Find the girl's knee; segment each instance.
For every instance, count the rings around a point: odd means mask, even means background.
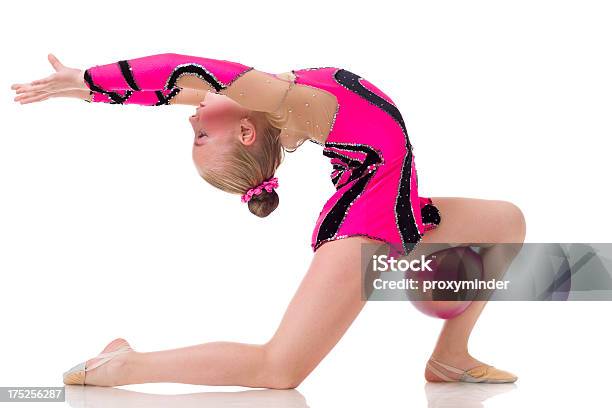
[[[526,235],[526,222],[525,217],[521,209],[514,203],[507,201],[499,201],[500,209],[500,233],[507,242],[523,243]]]
[[[293,361],[285,352],[278,349],[271,343],[268,343],[264,346],[265,350],[265,358],[263,381],[265,387],[275,389],[287,389],[296,388],[303,380],[307,374],[301,369],[300,365]]]

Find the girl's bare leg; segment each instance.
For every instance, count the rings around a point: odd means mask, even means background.
[[[364,306],[361,291],[362,287],[361,256],[362,244],[377,242],[363,237],[353,237],[326,243],[316,251],[308,271],[288,307],[276,332],[266,344],[251,344],[231,342],[216,342],[156,352],[132,352],[121,355],[87,374],[87,384],[102,385],[121,385],[157,382],[168,382],[211,385],[232,385],[267,388],[293,388],[299,385],[337,343]],[[427,232],[422,242],[459,243],[471,243],[519,242],[524,238],[525,228],[522,212],[509,202],[452,197],[431,199],[441,212],[442,221],[437,229]],[[461,368],[467,369],[481,363],[467,353],[467,342],[472,329],[485,303],[475,302],[459,316],[445,322],[433,355],[443,361]],[[492,270],[499,259],[508,256],[493,245],[482,253],[485,269]]]
[[[426,243],[457,243],[472,245],[483,243],[494,245],[483,245],[480,251],[486,278],[501,278],[510,263],[517,253],[525,237],[526,229],[524,217],[520,209],[512,203],[504,201],[453,197],[440,197],[431,199],[440,211],[441,222],[436,229],[427,232],[421,242]],[[467,370],[483,363],[470,355],[468,351],[468,340],[473,328],[487,301],[474,301],[463,313],[456,317],[445,321],[431,357],[456,367]],[[427,369],[425,375],[427,380],[433,381],[440,380]],[[500,243],[518,243],[519,245],[500,245]]]
[[[118,356],[106,364],[87,373],[86,383],[96,385],[121,385],[158,382],[167,382],[212,385],[231,385],[283,389],[296,387],[318,364],[340,339],[364,306],[361,289],[361,245],[372,240],[361,237],[352,237],[326,243],[316,251],[308,271],[288,307],[276,332],[266,344],[249,344],[230,342],[213,342],[175,349],[152,352],[131,352]]]

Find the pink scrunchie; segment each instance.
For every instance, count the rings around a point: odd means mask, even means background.
[[[273,188],[278,188],[278,178],[274,177],[263,182],[257,186],[248,190],[245,194],[241,196],[241,201],[245,203],[251,199],[253,195],[257,195],[261,194],[264,189],[268,192],[272,192]]]

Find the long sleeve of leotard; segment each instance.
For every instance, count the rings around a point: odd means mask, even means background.
[[[252,67],[235,62],[173,53],[165,53],[124,60],[91,67],[84,71],[84,82],[93,93],[94,101],[104,101],[103,95],[116,103],[135,103],[151,105],[163,104],[166,99],[183,87],[199,89],[226,95],[249,109],[271,112],[278,108],[288,89],[289,84],[268,73],[257,71]]]

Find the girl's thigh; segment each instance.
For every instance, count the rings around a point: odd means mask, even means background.
[[[420,243],[427,244],[441,243],[444,247],[453,246],[472,246],[489,247],[496,243],[511,242],[516,242],[518,237],[525,234],[525,222],[521,210],[514,204],[509,201],[458,197],[431,197],[433,204],[439,209],[441,221],[437,227],[426,232],[422,238]],[[424,252],[434,252],[432,249]],[[432,248],[436,245],[428,245]]]

